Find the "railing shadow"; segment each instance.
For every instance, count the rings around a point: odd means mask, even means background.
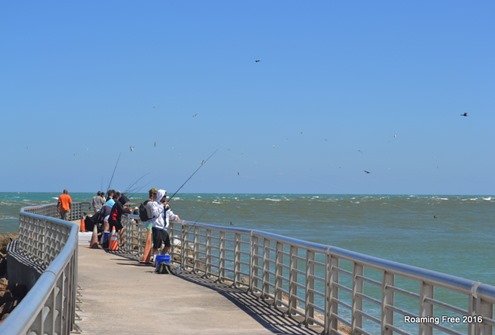
[[[310,335],[321,334],[323,329],[317,325],[313,328],[302,323],[295,318],[288,315],[275,307],[268,302],[252,293],[246,288],[232,286],[227,283],[211,279],[203,275],[192,272],[184,271],[175,275],[182,279],[201,286],[208,288],[217,292],[233,303],[239,308],[258,322],[264,327],[276,334],[299,335]]]

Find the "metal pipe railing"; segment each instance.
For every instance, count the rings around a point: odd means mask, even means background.
[[[320,326],[323,334],[453,334],[458,335],[493,334],[494,326],[495,287],[466,279],[378,258],[331,246],[304,241],[267,232],[184,221],[171,222],[170,234],[173,241],[172,260],[183,269],[248,289],[251,293],[304,324]],[[73,324],[77,275],[77,226],[61,220],[31,213],[26,210],[21,211],[21,249],[48,266],[36,284],[36,290],[31,290],[21,303],[0,327],[0,334],[23,334],[29,332],[66,334]],[[122,218],[125,229],[125,244],[121,252],[140,260],[148,232],[136,215],[127,215]],[[51,209],[41,207],[35,209],[49,213]],[[60,307],[58,302],[66,302],[66,306]]]
[[[442,273],[390,261],[340,248],[296,239],[262,231],[213,225],[195,222],[181,221],[171,223],[170,234],[175,242],[171,252],[174,260],[183,270],[201,273],[208,277],[245,287],[250,291],[304,324],[320,326],[323,334],[470,334],[493,334],[494,325],[495,287]],[[132,221],[134,226],[140,226],[139,219],[135,216]],[[143,246],[145,239],[136,242]],[[130,250],[136,247],[125,243]]]
[[[31,261],[41,273],[35,284],[19,304],[0,325],[0,334],[10,335],[31,334],[69,334],[74,327],[75,317],[77,282],[77,265],[78,235],[79,227],[74,223],[58,219],[58,212],[55,204],[41,206],[25,207],[21,209],[19,223],[19,236],[15,243],[15,253],[13,257],[22,257]],[[73,203],[72,218],[81,218],[84,203]]]

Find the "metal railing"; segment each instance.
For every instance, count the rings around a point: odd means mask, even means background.
[[[76,300],[77,278],[78,225],[58,219],[58,212],[54,203],[50,205],[27,207],[21,209],[19,223],[19,236],[13,248],[14,257],[29,261],[40,273],[39,277],[34,285],[20,303],[0,325],[0,334],[69,334],[74,325]],[[73,203],[71,218],[73,220],[81,217],[83,207],[87,203]]]
[[[250,291],[303,324],[321,327],[321,334],[493,334],[494,322],[495,287],[477,282],[433,271],[381,259],[339,248],[300,240],[261,231],[184,221],[171,223],[170,234],[173,241],[172,260],[184,270],[200,273],[207,277],[245,287]],[[129,216],[124,219],[126,230],[125,252],[136,259],[141,257],[147,231],[136,216]]]
[[[183,270],[200,273],[209,278],[226,282],[246,289],[303,324],[321,327],[322,334],[448,334],[463,335],[493,334],[494,325],[495,287],[469,280],[381,259],[339,248],[300,240],[261,231],[184,221],[171,223],[170,232],[173,242],[172,261]],[[48,266],[34,287],[0,327],[0,334],[67,334],[74,323],[77,276],[77,225],[29,212],[49,211],[48,207],[23,208],[20,220],[20,240],[26,241],[26,251]],[[125,243],[122,252],[135,259],[140,259],[144,248],[147,231],[136,215],[123,216],[125,231]],[[50,247],[42,248],[47,243]]]

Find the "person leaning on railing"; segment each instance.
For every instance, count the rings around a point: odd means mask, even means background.
[[[128,214],[132,211],[125,205],[129,200],[126,195],[119,193],[121,192],[116,191],[113,198],[115,200],[115,204],[113,205],[108,219],[109,229],[111,232],[115,226],[116,232],[119,232],[121,244],[124,240],[124,228],[121,221],[122,214]]]

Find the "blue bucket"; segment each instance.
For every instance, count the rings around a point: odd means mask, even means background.
[[[155,257],[156,269],[158,272],[160,264],[164,262],[167,264],[170,264],[170,255],[166,254],[164,255],[156,255]]]

